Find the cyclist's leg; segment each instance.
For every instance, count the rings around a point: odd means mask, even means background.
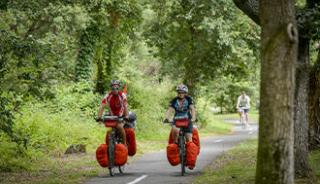
[[[186,139],[187,142],[191,142],[192,140],[192,134],[193,128],[193,124],[190,120],[187,128],[184,128],[185,135]]]
[[[122,122],[118,122],[117,127],[116,127],[121,137],[122,141],[122,143],[126,145],[126,136],[124,128],[124,123]]]
[[[174,125],[172,125],[172,130],[174,143],[178,143],[178,141],[179,129]]]
[[[248,115],[249,109],[246,109],[244,110],[246,123],[247,125],[249,121],[248,120]]]
[[[237,111],[239,115],[239,121],[241,124],[242,112],[241,114],[241,109],[239,108],[238,107]]]

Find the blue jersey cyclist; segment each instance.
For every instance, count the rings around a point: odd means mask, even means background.
[[[176,97],[170,102],[169,107],[166,113],[166,120],[164,121],[169,121],[169,119],[173,112],[174,112],[174,117],[188,117],[189,121],[189,123],[188,127],[184,128],[186,135],[185,135],[188,142],[193,140],[192,139],[192,135],[193,123],[196,119],[196,114],[194,104],[191,96],[188,95],[188,89],[186,85],[181,84],[176,87],[177,95],[177,97]],[[175,123],[174,122],[172,126],[174,142],[178,143],[178,138],[179,130],[175,125]]]

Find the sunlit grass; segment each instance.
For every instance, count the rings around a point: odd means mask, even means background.
[[[222,155],[206,168],[203,174],[199,176],[195,179],[195,184],[204,184],[202,183],[211,184],[254,184],[256,165],[257,140],[253,139],[240,144],[228,152]],[[316,184],[320,184],[320,150],[310,153],[310,165],[314,172],[316,178],[312,179],[311,178],[301,179],[296,179],[295,184],[307,184],[311,183]]]

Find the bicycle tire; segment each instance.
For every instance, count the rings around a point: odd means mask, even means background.
[[[114,135],[114,131],[109,137],[108,153],[109,163],[109,172],[110,176],[114,176],[114,152],[115,146]]]
[[[181,176],[184,176],[185,172],[185,142],[184,138],[185,139],[183,134],[181,135],[179,135],[179,150],[180,160],[181,164],[180,162],[181,168]]]
[[[123,174],[125,169],[125,165],[121,166],[118,166],[118,169],[121,174]]]

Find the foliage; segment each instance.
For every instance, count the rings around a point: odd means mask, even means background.
[[[173,75],[173,78],[181,78],[189,87],[192,95],[198,95],[195,90],[199,84],[206,85],[206,81],[227,73],[233,74],[239,77],[245,75],[254,67],[255,56],[251,53],[256,52],[255,48],[258,42],[257,26],[251,24],[249,28],[243,22],[249,21],[238,16],[240,15],[232,5],[232,2],[222,0],[218,1],[205,0],[197,1],[190,0],[184,1],[173,0],[171,1],[161,1],[153,2],[152,6],[156,18],[152,21],[151,26],[147,25],[145,34],[149,44],[155,46],[159,49],[155,54],[160,57],[163,64],[163,71],[167,74]],[[245,39],[241,39],[244,32],[249,36]]]
[[[83,143],[87,145],[90,152],[94,151],[96,145],[104,140],[105,128],[97,126],[93,120],[100,104],[101,99],[108,89],[108,81],[113,78],[124,80],[128,85],[128,96],[130,109],[137,113],[138,118],[137,133],[138,140],[148,142],[159,141],[167,139],[169,126],[165,126],[161,123],[169,101],[175,96],[174,86],[185,81],[199,98],[196,102],[201,127],[207,127],[211,130],[223,132],[228,131],[229,127],[208,125],[214,120],[207,110],[211,105],[217,102],[216,98],[222,94],[227,98],[223,109],[230,110],[234,103],[231,99],[243,85],[255,91],[257,85],[254,81],[258,75],[256,59],[259,55],[257,38],[259,29],[238,13],[230,2],[224,0],[214,1],[207,0],[195,1],[189,0],[184,3],[178,0],[162,1],[128,0],[123,1],[113,0],[44,0],[40,1],[30,0],[6,0],[0,2],[0,135],[1,145],[0,149],[1,171],[12,171],[31,168],[35,164],[53,157],[60,157],[68,145]]]

